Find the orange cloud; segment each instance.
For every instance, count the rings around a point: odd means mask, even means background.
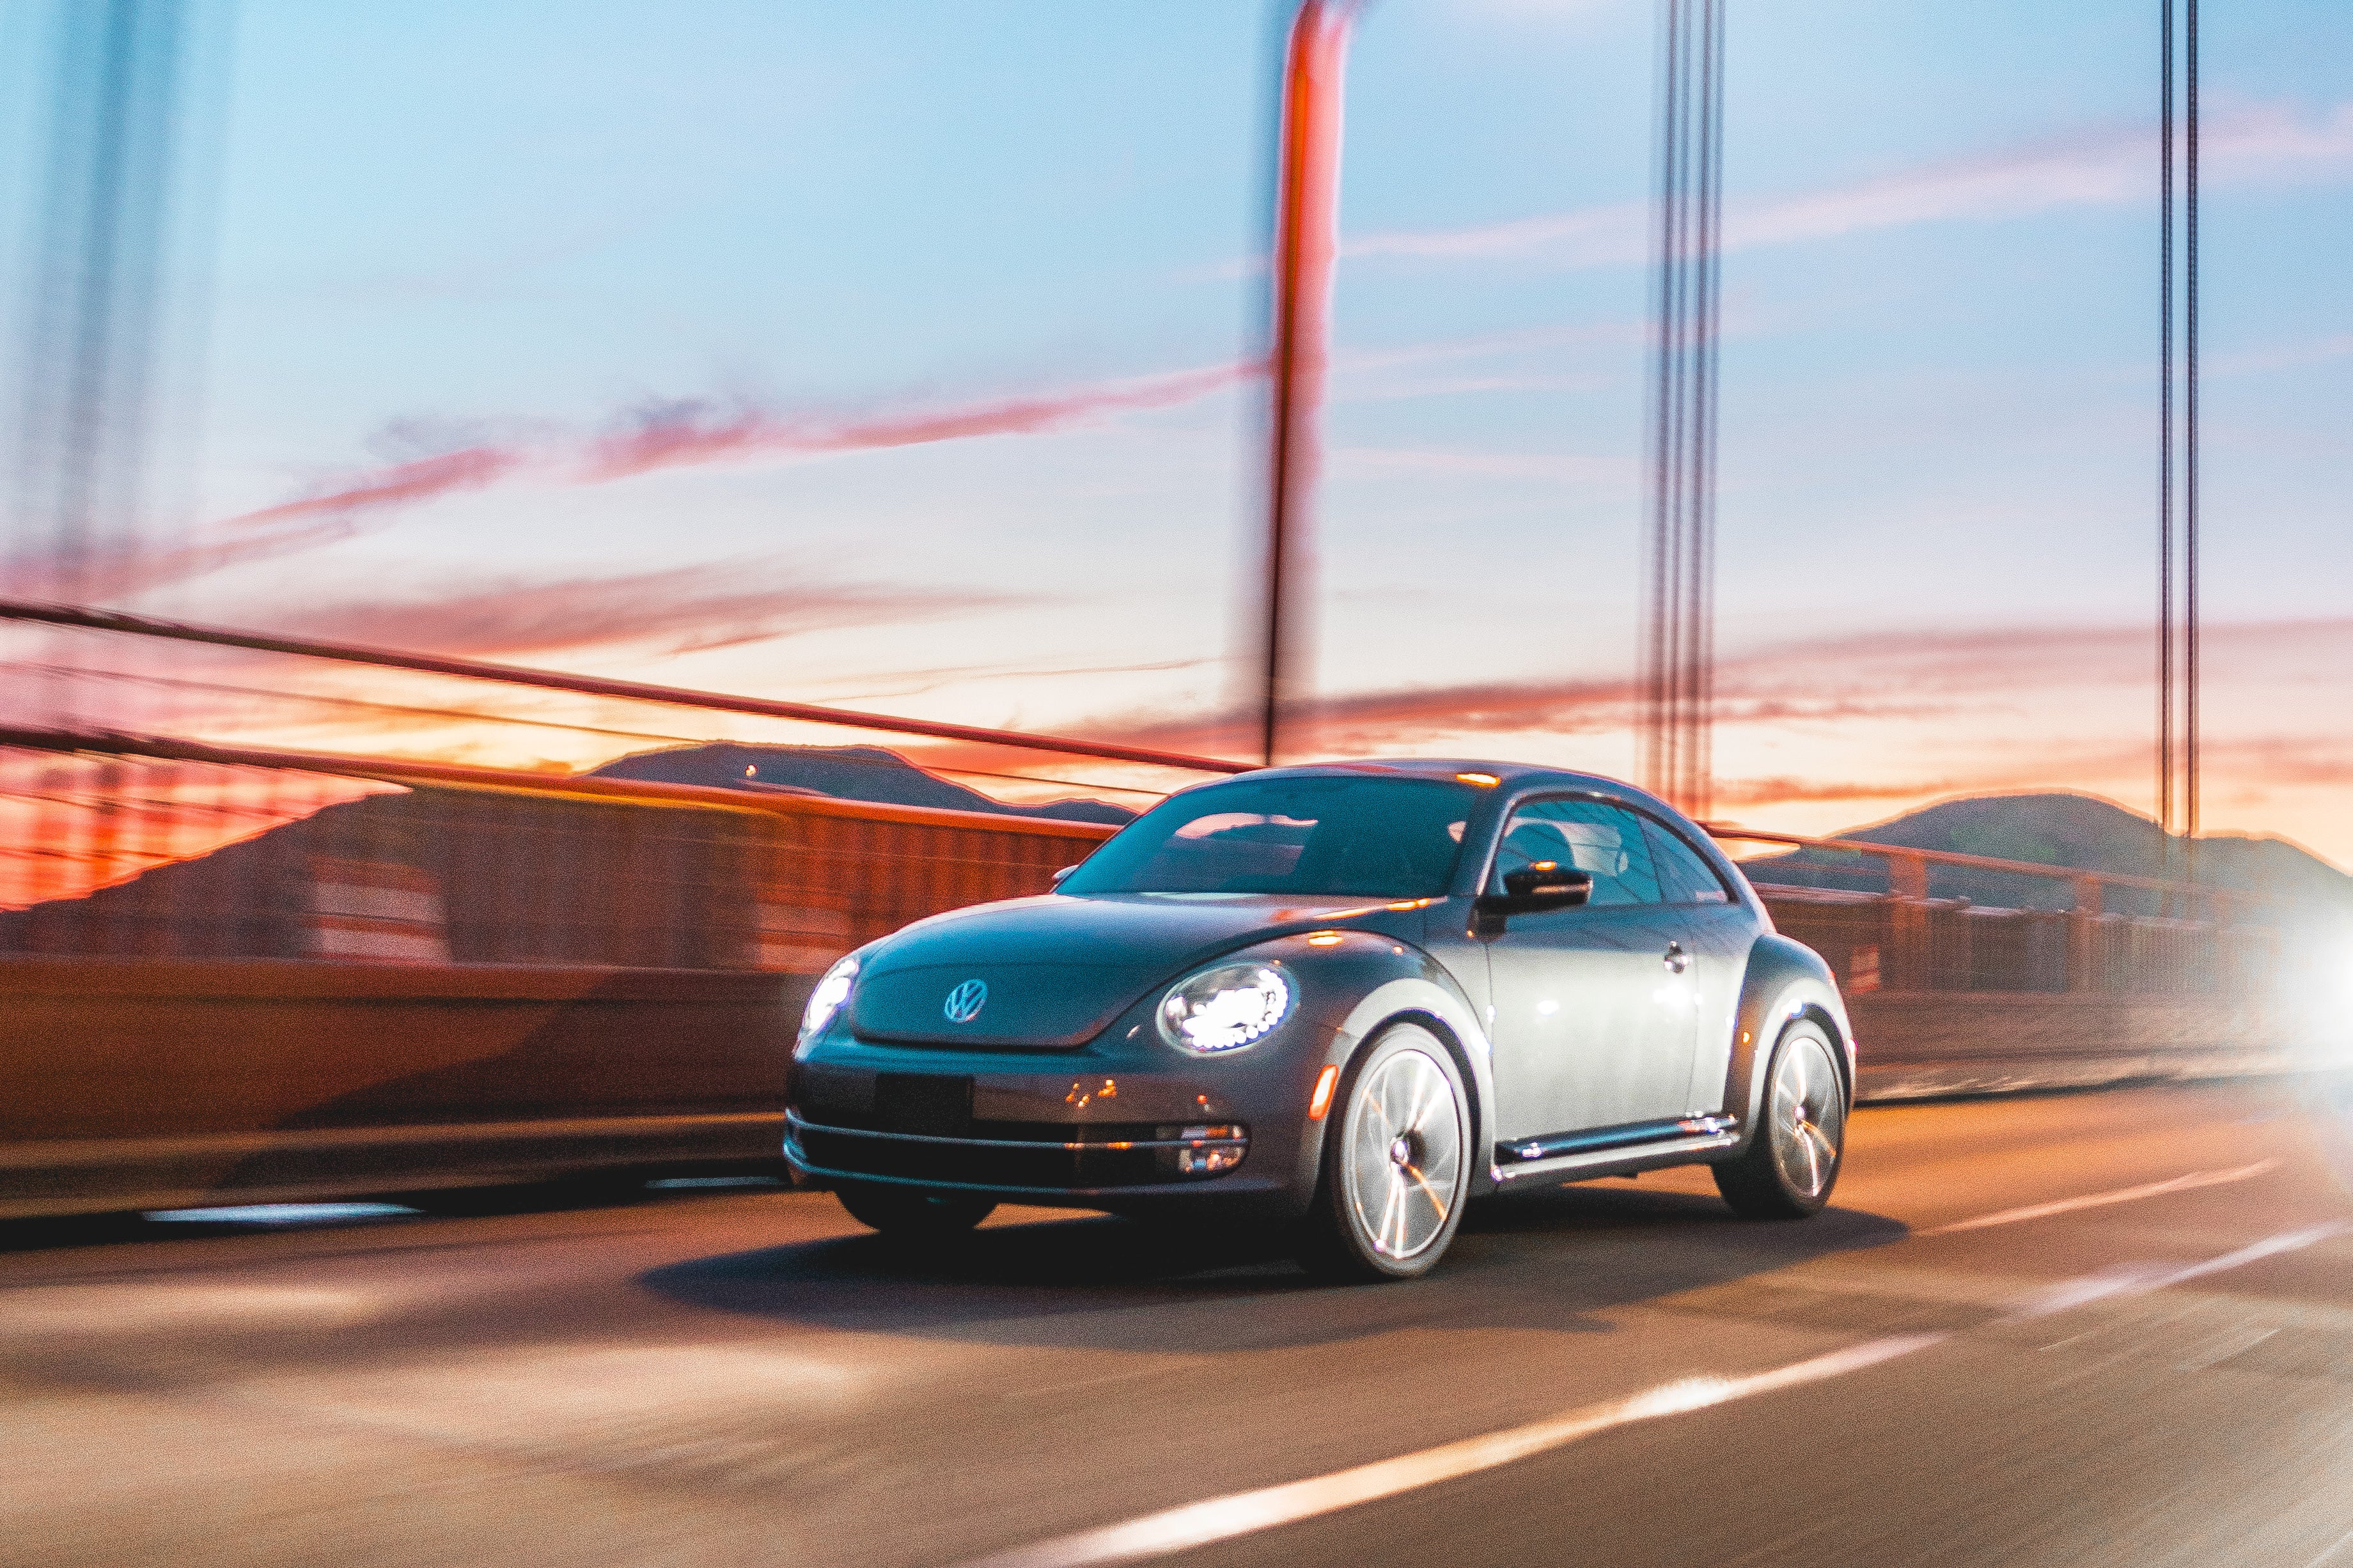
[[[1968,793],[1968,788],[1951,781],[1872,783],[1853,781],[1818,781],[1784,777],[1719,781],[1713,791],[1715,807],[1722,809],[1805,803],[1860,802],[1897,799],[1905,800]]]

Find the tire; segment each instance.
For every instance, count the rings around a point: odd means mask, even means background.
[[[1325,1279],[1370,1282],[1419,1278],[1438,1265],[1460,1226],[1472,1164],[1468,1095],[1451,1052],[1430,1031],[1412,1024],[1398,1024],[1380,1033],[1350,1067],[1327,1121],[1321,1176],[1297,1248],[1299,1262]]]
[[[862,1183],[842,1182],[835,1186],[835,1194],[850,1215],[872,1229],[892,1238],[914,1239],[943,1238],[971,1231],[997,1206],[993,1199],[962,1194],[938,1194]]]
[[[1841,1168],[1847,1100],[1833,1046],[1820,1025],[1801,1019],[1789,1024],[1778,1041],[1767,1074],[1757,1125],[1747,1148],[1738,1159],[1712,1167],[1718,1191],[1737,1215],[1749,1220],[1785,1220],[1810,1217],[1825,1207]]]

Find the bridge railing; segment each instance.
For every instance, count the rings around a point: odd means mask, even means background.
[[[923,914],[1042,889],[1110,830],[1098,825],[744,791],[17,730],[0,732],[0,868],[19,907],[0,913],[0,1216],[386,1194],[427,1203],[437,1190],[652,1173],[776,1168],[793,1022],[817,973],[849,949]]]
[[[1744,864],[1781,929],[1824,954],[1848,991],[2052,993],[2148,995],[2214,995],[2253,993],[2275,981],[2284,954],[2275,902],[2268,895],[2209,884],[1837,838],[1820,838],[1715,825],[1710,830],[1736,851],[1760,845],[1808,852],[1813,859],[1749,855]],[[2021,888],[2023,908],[1931,894],[1940,868]],[[1881,889],[1775,881],[1775,871],[1798,871],[1811,881],[1880,882]],[[2158,912],[2135,913],[2106,907],[2131,896]]]
[[[557,963],[806,972],[828,954],[928,912],[1036,890],[1107,829],[987,813],[932,813],[783,792],[639,784],[577,775],[90,734],[80,722],[1,736],[0,844],[1,951]],[[1717,836],[1743,852],[1778,922],[1830,957],[1849,991],[2214,994],[2253,986],[2277,966],[2280,938],[2262,897],[2203,884],[1721,826]],[[616,733],[596,723],[375,700],[305,684],[317,669],[578,700],[908,735],[926,742],[1128,770],[1110,789],[1155,798],[1148,781],[1245,771],[1248,764],[1129,745],[1044,736],[2,598],[0,623],[50,644],[40,678],[73,705],[108,689],[195,694],[199,700],[339,705],[350,715],[393,725],[442,718]],[[153,667],[158,649],[178,658],[262,660],[257,684]],[[1936,888],[1959,873],[2042,890],[1991,907]],[[1018,789],[1041,782],[1010,769],[996,775]]]
[[[795,793],[697,787],[105,735],[0,730],[0,1216],[385,1194],[431,1204],[438,1189],[775,1165],[793,1022],[816,975],[839,954],[924,914],[1040,890],[1113,829],[1096,824],[863,803]],[[2074,910],[1987,910],[1947,898],[1767,885],[1760,889],[1780,924],[1826,952],[1846,981],[1863,1049],[1862,1094],[1894,1096],[2266,1069],[2287,1061],[2274,1020],[2246,1005],[2268,936],[2249,925]],[[2086,952],[2097,988],[2056,995]]]
[[[928,913],[1047,889],[1054,870],[1082,858],[1112,829],[1092,824],[838,800],[816,795],[636,783],[378,759],[316,756],[123,737],[0,732],[0,802],[16,827],[0,848],[0,954],[547,964],[818,973],[842,952]]]
[[[839,800],[810,794],[697,787],[124,737],[0,731],[0,807],[13,818],[0,850],[0,953],[562,964],[818,973],[841,952],[917,918],[973,903],[1039,892],[1112,830],[1094,824]],[[2256,897],[2207,887],[1980,857],[1722,827],[1726,843],[1800,849],[1879,866],[1887,891],[1776,884],[1772,858],[1748,861],[1778,926],[1824,953],[1849,991],[2218,994],[2256,986],[2276,968],[2281,939]],[[2067,900],[2056,908],[1988,907],[1929,892],[1932,873],[1944,867],[2052,883]],[[2191,914],[2128,914],[2102,908],[2108,888],[2133,889]]]

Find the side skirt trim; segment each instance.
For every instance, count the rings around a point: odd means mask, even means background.
[[[1627,1146],[1615,1146],[1494,1167],[1493,1174],[1499,1186],[1507,1187],[1526,1181],[1572,1179],[1584,1173],[1614,1173],[1619,1170],[1651,1163],[1676,1163],[1736,1145],[1737,1129]]]
[[[1628,1150],[1650,1143],[1736,1131],[1737,1119],[1719,1112],[1568,1132],[1547,1133],[1498,1143],[1493,1163],[1506,1170],[1520,1164],[1549,1163],[1566,1157],[1604,1151]]]

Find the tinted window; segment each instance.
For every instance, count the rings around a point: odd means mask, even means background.
[[[1650,838],[1656,868],[1667,901],[1677,903],[1726,903],[1731,898],[1721,879],[1696,852],[1675,833],[1658,823],[1645,819],[1644,826]]]
[[[1122,830],[1060,885],[1064,893],[1209,892],[1412,898],[1448,892],[1466,822],[1479,794],[1471,786],[1439,781],[1357,777],[1295,777],[1218,784],[1173,797]]]
[[[1596,906],[1662,902],[1662,889],[1653,867],[1650,847],[1639,818],[1626,810],[1596,801],[1565,799],[1533,802],[1515,810],[1497,855],[1488,890],[1504,892],[1504,874],[1544,860],[1567,865],[1589,873],[1595,880],[1589,904]]]

